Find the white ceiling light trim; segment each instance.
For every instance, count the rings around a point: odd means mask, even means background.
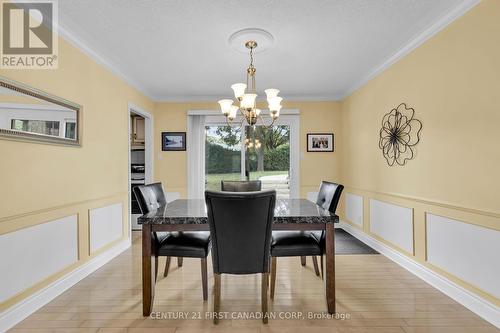
[[[258,44],[258,48],[254,50],[253,54],[261,53],[273,47],[275,40],[274,36],[269,32],[263,29],[255,28],[245,28],[234,33],[229,36],[228,42],[229,46],[236,51],[241,53],[248,54],[248,50],[245,46],[246,41],[254,41]]]
[[[459,5],[452,9],[440,19],[432,24],[407,42],[403,47],[381,64],[373,69],[371,72],[350,88],[340,95],[340,100],[346,98],[364,85],[387,69],[434,36],[457,19],[481,2],[481,0],[464,0]]]

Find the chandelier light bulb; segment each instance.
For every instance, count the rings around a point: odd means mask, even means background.
[[[240,101],[245,93],[245,90],[247,87],[248,86],[244,83],[236,83],[230,86],[233,89],[235,98],[239,99]]]
[[[279,91],[278,89],[270,88],[271,89],[266,89],[265,92],[268,100],[278,96]]]
[[[275,109],[270,112],[272,118],[275,119],[279,117],[281,108],[282,108],[282,105],[278,105]]]
[[[228,119],[229,117],[231,120],[236,118],[237,111],[240,109],[236,106],[235,105],[231,105],[230,108]]]
[[[219,100],[218,102],[221,108],[221,112],[226,116],[227,116],[230,114],[232,103],[233,105],[233,100],[227,99],[221,99],[223,100]]]
[[[241,101],[241,107],[245,109],[253,109],[255,106],[255,102],[257,95],[258,94],[244,94]]]
[[[273,111],[277,110],[278,106],[279,108],[281,103],[283,99],[284,98],[280,97],[277,96],[270,99],[268,99],[269,108],[272,112]]]
[[[255,109],[255,112],[256,116],[259,116],[261,112],[261,109]]]

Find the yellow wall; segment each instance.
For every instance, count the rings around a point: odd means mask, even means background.
[[[340,106],[339,102],[289,102],[284,105],[284,109],[300,109],[300,149],[303,154],[304,158],[300,160],[300,197],[305,197],[308,192],[317,190],[321,180],[339,181],[340,177],[340,147],[335,142],[335,153],[320,153],[306,152],[306,134],[317,132],[334,132],[336,140],[339,138],[341,129]],[[157,103],[154,111],[155,143],[155,180],[163,182],[168,192],[180,192],[182,197],[187,197],[187,152],[161,152],[161,132],[168,131],[187,131],[187,110],[214,110],[214,114],[218,114],[218,104],[214,102],[205,103]]]
[[[88,241],[88,209],[119,202],[123,203],[124,229],[124,238],[128,237],[128,102],[133,103],[147,110],[153,111],[153,103],[144,96],[65,41],[60,38],[59,47],[59,70],[1,70],[1,75],[79,104],[83,106],[82,147],[72,147],[0,140],[0,234],[2,234],[78,213],[79,265],[90,259]],[[5,308],[45,285],[63,272],[38,283],[35,287],[1,304],[0,309]]]
[[[413,208],[415,219],[415,259],[425,264],[425,212],[431,212],[466,222],[500,230],[499,188],[500,152],[498,145],[500,141],[500,74],[500,0],[486,0],[343,101],[342,106],[342,118],[343,136],[341,142],[344,153],[342,157],[343,181],[348,187],[347,191],[363,196],[365,200],[375,198]],[[416,115],[423,123],[421,141],[417,146],[417,156],[403,167],[387,165],[378,146],[379,132],[383,115],[403,101],[415,109]],[[483,293],[477,288],[455,278],[455,280],[499,305],[499,300]],[[369,219],[366,207],[364,231],[369,233]]]
[[[415,253],[407,255],[497,304],[499,300],[471,285],[426,263],[425,226],[424,212],[430,212],[494,229],[500,230],[500,213],[498,201],[500,158],[499,104],[500,80],[500,0],[485,0],[475,8],[342,102],[288,102],[283,108],[300,109],[301,121],[301,197],[316,189],[321,180],[341,181],[347,185],[346,191],[364,196],[365,202],[364,231],[369,233],[369,220],[366,203],[371,197],[414,208]],[[117,202],[123,202],[125,231],[128,229],[128,130],[127,102],[131,102],[154,114],[155,179],[164,182],[167,191],[187,195],[187,152],[161,152],[160,135],[161,131],[186,131],[188,109],[218,109],[217,103],[154,103],[61,39],[59,46],[59,70],[1,70],[2,75],[83,105],[83,145],[78,148],[0,140],[0,182],[2,190],[0,194],[0,235],[5,233],[73,214],[78,214],[80,259],[73,269],[90,258],[88,243],[88,209]],[[378,147],[378,134],[382,115],[401,102],[406,102],[415,109],[424,126],[416,158],[403,167],[388,167]],[[335,132],[335,153],[306,153],[306,136],[308,132]],[[65,270],[0,305],[0,309],[10,306],[63,274]]]

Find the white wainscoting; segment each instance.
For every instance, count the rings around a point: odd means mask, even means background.
[[[404,255],[399,252],[351,225],[341,221],[338,226],[344,229],[388,258],[392,260],[409,271],[425,281],[477,314],[500,329],[500,308],[494,304],[489,302],[439,274],[427,267]]]
[[[4,311],[0,313],[0,332],[5,332],[55,298],[60,295],[75,284],[98,269],[111,260],[130,247],[130,239],[119,242],[114,246],[88,261],[82,265],[40,290],[31,295]]]
[[[490,294],[500,299],[500,261],[499,257],[500,253],[500,231],[466,223],[448,218],[426,213],[427,249],[427,261],[432,264],[448,272]]]
[[[2,268],[0,276],[0,303],[8,299],[69,266],[78,261],[78,238],[77,215],[67,217],[18,230],[7,234],[0,235],[0,261]]]
[[[120,239],[123,235],[123,207],[122,203],[118,203],[90,210],[89,215],[89,219],[90,251],[91,253],[96,251],[114,241]]]
[[[347,220],[361,227],[363,226],[363,197],[361,196],[349,193],[346,193],[345,200],[345,212]]]
[[[414,253],[413,238],[413,209],[404,207],[372,199],[370,199],[370,231],[374,234],[410,253]]]

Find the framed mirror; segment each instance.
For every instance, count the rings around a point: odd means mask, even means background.
[[[81,146],[82,122],[82,107],[79,105],[49,94],[15,81],[0,76],[0,139],[29,141],[41,143],[57,144],[73,146]]]

